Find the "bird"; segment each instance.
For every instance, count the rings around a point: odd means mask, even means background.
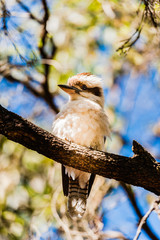
[[[108,118],[104,110],[104,97],[101,78],[97,76],[87,72],[82,72],[84,73],[79,73],[69,78],[66,85],[58,85],[61,89],[69,95],[69,100],[63,107],[61,111],[57,114],[53,123],[52,129],[52,133],[56,136],[64,140],[84,146],[92,149],[99,150],[104,150],[105,139],[110,136],[110,128]],[[90,193],[95,178],[95,174],[89,173],[66,166],[62,165],[61,172],[62,170],[62,180],[63,192],[65,196],[68,196],[68,210],[69,214],[72,219],[81,219],[86,211],[87,199]]]

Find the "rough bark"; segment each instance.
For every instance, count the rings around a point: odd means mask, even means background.
[[[92,150],[60,139],[30,122],[0,106],[0,134],[5,136],[12,141],[17,142],[30,149],[34,150],[43,155],[60,163],[88,172],[94,173],[100,175],[104,177],[111,178],[133,185],[142,187],[160,196],[160,165],[140,144],[133,140],[133,147],[132,149],[134,154],[133,157],[127,157],[106,152]]]

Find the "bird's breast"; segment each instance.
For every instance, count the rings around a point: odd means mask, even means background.
[[[99,109],[85,105],[85,106],[81,103],[78,104],[73,106],[67,106],[63,111],[59,113],[56,120],[54,121],[53,126],[53,134],[63,139],[68,140],[77,144],[101,150],[103,149],[104,141],[104,135],[106,135],[106,130],[108,122],[107,117],[104,113],[102,115],[102,113]]]

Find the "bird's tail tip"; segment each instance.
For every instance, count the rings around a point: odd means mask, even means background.
[[[69,202],[68,203],[68,211],[70,216],[73,220],[77,220],[82,218],[86,210],[86,200],[85,200],[81,198],[71,198]]]
[[[82,218],[86,210],[87,199],[88,195],[88,185],[89,183],[87,182],[84,188],[81,188],[79,185],[79,180],[77,179],[73,180],[71,177],[69,180],[69,186],[68,203],[68,209],[69,215],[70,215],[72,219],[78,219]]]

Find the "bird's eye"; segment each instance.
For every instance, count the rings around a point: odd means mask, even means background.
[[[83,85],[82,88],[83,90],[87,90],[87,86],[85,85]]]

